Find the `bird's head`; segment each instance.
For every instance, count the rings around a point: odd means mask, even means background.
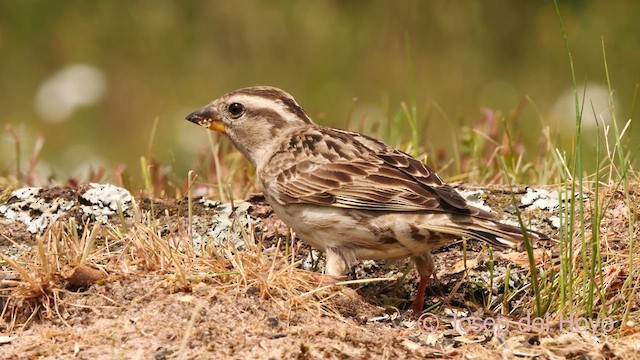
[[[291,95],[275,87],[257,86],[241,89],[228,93],[190,114],[185,118],[188,120],[203,127],[228,135],[237,148],[256,166],[261,163],[264,157],[272,151],[274,146],[278,144],[277,139],[291,130],[304,126],[314,125]]]

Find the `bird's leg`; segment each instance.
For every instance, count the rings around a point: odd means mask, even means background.
[[[428,278],[422,277],[421,276],[420,281],[418,286],[418,290],[413,302],[411,308],[415,314],[420,314],[422,311],[424,307],[424,299],[426,288],[428,282]]]
[[[424,301],[425,291],[430,277],[435,274],[435,265],[432,258],[431,254],[427,252],[420,256],[415,256],[411,258],[415,262],[417,270],[420,276],[420,281],[418,286],[418,290],[415,298],[412,304],[411,308],[416,314],[422,312],[424,305]]]
[[[334,284],[345,279],[345,273],[348,267],[347,262],[343,253],[337,249],[333,248],[327,248],[325,257],[326,263],[325,274],[317,274],[316,277],[320,282],[322,284]]]

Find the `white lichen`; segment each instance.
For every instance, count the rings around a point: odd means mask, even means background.
[[[237,249],[242,250],[246,248],[245,237],[252,233],[254,226],[259,220],[250,216],[248,211],[251,206],[250,202],[237,202],[234,209],[230,203],[220,203],[207,200],[201,200],[200,203],[213,209],[213,215],[205,217],[199,216],[194,218],[195,225],[192,229],[192,239],[194,247],[200,249],[204,244],[212,242],[217,245],[226,244],[232,244]]]
[[[525,206],[530,206],[544,210],[550,211],[550,212],[560,207],[560,195],[558,191],[550,191],[543,189],[539,189],[527,188],[526,192],[521,199],[521,204]],[[573,200],[577,195],[576,193],[572,198],[566,190],[562,195],[562,203],[564,204]]]
[[[207,199],[203,197],[201,198],[200,198],[198,202],[204,206],[208,208],[215,208],[221,204],[219,201],[215,201]]]
[[[561,224],[559,216],[551,216],[549,219],[553,228],[559,229]]]
[[[489,206],[485,205],[485,201],[487,197],[484,192],[484,191],[480,189],[476,190],[460,190],[456,189],[457,192],[471,205],[480,209],[491,212],[492,211]]]
[[[84,213],[92,216],[101,223],[106,224],[108,217],[116,214],[119,205],[123,213],[127,214],[132,205],[133,198],[128,190],[109,184],[105,184],[89,183],[90,188],[79,196],[92,205],[81,205],[80,207]]]
[[[521,199],[521,204],[526,207],[530,207],[534,209],[540,209],[552,212],[559,210],[561,211],[565,211],[565,206],[573,201],[577,198],[578,194],[576,193],[571,197],[569,191],[560,192],[558,191],[551,191],[540,189],[527,188],[526,192]],[[560,227],[560,218],[555,215],[549,218],[552,226],[556,229]]]
[[[49,202],[40,196],[42,188],[38,187],[24,187],[16,190],[12,192],[11,197],[7,203],[0,206],[0,216],[10,221],[18,221],[24,223],[29,232],[35,234],[41,234],[47,229],[49,225],[55,221],[72,208],[75,202],[60,197],[56,198]]]
[[[317,271],[325,268],[325,261],[324,257],[321,252],[315,249],[312,249],[302,263],[301,268],[307,271]]]

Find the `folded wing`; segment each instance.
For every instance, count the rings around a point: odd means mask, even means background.
[[[454,189],[447,185],[426,165],[405,153],[391,148],[377,140],[355,133],[320,127],[314,127],[292,135],[289,142],[284,145],[273,155],[269,172],[264,176],[276,180],[280,202],[284,204],[303,203],[354,209],[388,211],[438,211],[472,215],[493,220],[493,214],[468,206],[466,202]]]

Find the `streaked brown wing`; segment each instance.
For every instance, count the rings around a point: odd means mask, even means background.
[[[441,179],[423,163],[374,139],[355,133],[318,127],[293,135],[288,143],[275,154],[271,161],[270,173],[264,175],[276,179],[280,202],[285,203],[305,203],[346,208],[373,210],[412,211],[430,210],[437,211],[449,211],[466,214],[478,209],[469,208],[464,199],[451,187],[443,183]]]

